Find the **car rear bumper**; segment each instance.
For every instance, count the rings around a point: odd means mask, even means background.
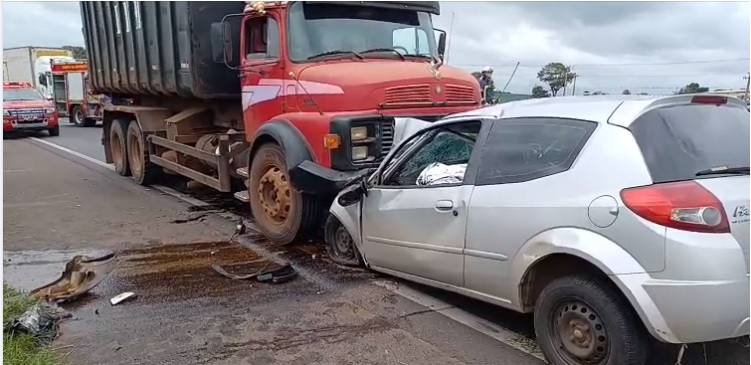
[[[647,274],[637,275],[644,278],[637,288],[631,288],[636,300],[637,309],[641,314],[653,336],[664,342],[673,343],[698,343],[749,335],[749,279],[747,275],[744,279],[716,281],[679,281],[648,278]],[[626,278],[630,275],[618,275],[626,282],[630,282],[627,286],[637,285],[633,276]]]

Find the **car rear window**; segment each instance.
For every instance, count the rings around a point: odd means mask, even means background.
[[[694,179],[698,171],[724,166],[732,167],[741,166],[749,166],[749,153],[750,147],[749,112],[742,108],[711,105],[684,105],[656,109],[648,112],[632,123],[630,128],[638,143],[654,183]]]

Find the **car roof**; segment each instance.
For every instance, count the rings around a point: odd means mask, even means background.
[[[588,96],[571,96],[530,99],[499,104],[470,111],[451,115],[444,118],[439,123],[468,119],[486,118],[499,119],[526,117],[552,117],[585,120],[600,123],[610,123],[623,126],[627,126],[638,117],[644,113],[655,108],[675,105],[690,104],[692,99],[697,94],[687,94],[683,95],[659,96],[620,95]],[[747,108],[745,102],[737,98],[727,97],[727,106]],[[720,95],[699,94],[703,96],[713,96],[724,97]]]

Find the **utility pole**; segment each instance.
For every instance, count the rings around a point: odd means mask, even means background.
[[[578,76],[575,72],[574,76],[572,88],[572,96],[573,96],[577,95],[575,93],[576,81]]]
[[[450,53],[450,48],[451,42],[454,23],[455,12],[452,11],[451,16],[451,18],[449,30],[447,37],[447,43],[445,53],[446,51],[444,63],[448,66],[448,61]]]
[[[568,74],[567,70],[564,69],[564,79],[563,92],[563,96],[566,96],[566,86],[568,82]]]
[[[749,99],[749,88],[751,85],[751,73],[746,73],[748,74],[744,76],[744,78],[746,81],[745,95],[745,99],[748,103],[751,99]]]

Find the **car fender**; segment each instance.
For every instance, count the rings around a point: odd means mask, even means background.
[[[333,201],[329,211],[345,228],[350,235],[354,243],[359,251],[366,266],[368,266],[368,261],[362,244],[361,233],[361,207],[362,201],[344,207],[338,203],[340,193]]]
[[[535,235],[521,247],[513,258],[510,267],[510,282],[513,287],[507,288],[512,306],[522,309],[519,287],[528,271],[536,263],[552,254],[567,254],[583,259],[597,267],[612,280],[628,300],[644,323],[650,334],[667,342],[678,342],[657,307],[645,290],[643,285],[651,279],[649,275],[636,259],[615,242],[597,233],[584,229],[569,227],[562,227],[548,230]]]

